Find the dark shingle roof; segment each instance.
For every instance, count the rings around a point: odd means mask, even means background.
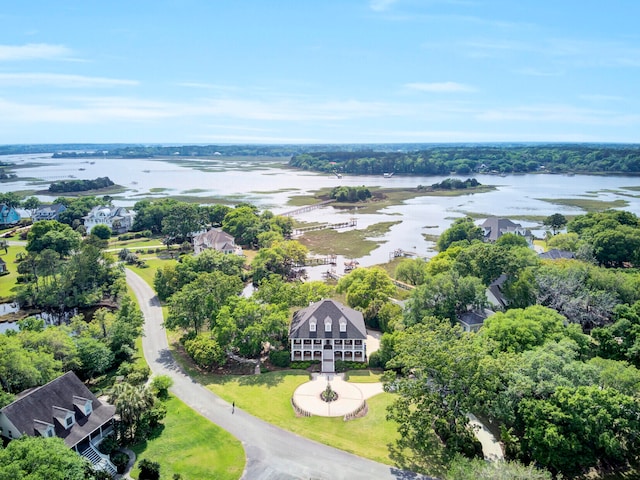
[[[575,259],[576,257],[574,252],[556,249],[553,249],[548,251],[540,253],[538,258],[545,259]]]
[[[85,438],[89,434],[112,418],[115,412],[115,407],[107,403],[103,403],[93,394],[87,388],[74,373],[70,371],[45,385],[32,390],[0,410],[22,434],[33,436],[39,435],[43,422],[55,425],[55,434],[64,440],[68,447],[72,447]],[[75,412],[75,424],[66,430],[59,420],[63,410]],[[92,402],[92,411],[89,415],[85,415],[83,409],[79,408],[78,397]]]
[[[366,328],[362,313],[333,300],[329,299],[325,299],[318,302],[314,303],[307,307],[296,312],[293,317],[290,327],[289,334],[289,338],[335,338],[366,339]],[[325,319],[331,320],[331,332],[325,331]],[[315,320],[317,325],[315,332],[311,332],[309,325],[311,320]],[[346,321],[346,332],[340,332],[340,320]]]
[[[487,318],[495,313],[491,310],[487,309],[481,310],[471,310],[463,313],[458,316],[458,320],[462,323],[471,327],[478,325],[482,325]]]

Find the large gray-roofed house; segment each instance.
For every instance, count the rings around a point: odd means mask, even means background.
[[[42,386],[25,392],[14,401],[0,410],[0,434],[9,439],[17,439],[24,435],[50,437],[56,436],[63,439],[67,446],[81,453],[87,448],[89,441],[101,438],[111,430],[115,407],[99,400],[80,380],[74,373],[70,371]]]
[[[193,237],[193,241],[194,253],[197,254],[206,249],[213,249],[226,254],[241,253],[241,249],[235,245],[234,237],[220,229],[213,228],[205,232],[198,234]]]
[[[362,313],[331,299],[324,299],[298,311],[294,315],[290,325],[289,334],[292,361],[322,360],[322,372],[335,372],[335,360],[355,361],[366,362],[366,328]]]
[[[524,237],[530,245],[533,237],[531,231],[521,226],[521,224],[515,223],[508,219],[496,217],[488,217],[480,226],[483,231],[483,234],[485,241],[494,242],[498,240],[498,238],[507,233],[510,233]]]

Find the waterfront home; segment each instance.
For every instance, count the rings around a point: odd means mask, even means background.
[[[296,312],[293,316],[289,331],[289,336],[292,361],[301,361],[320,360],[322,373],[335,373],[335,360],[366,362],[366,328],[362,313],[331,299],[326,299],[314,303]]]
[[[67,208],[62,204],[52,204],[50,205],[45,205],[40,207],[34,212],[32,220],[35,222],[37,221],[50,220],[58,220],[60,213],[64,212]]]
[[[96,206],[83,219],[87,234],[91,233],[91,229],[97,225],[103,224],[108,226],[115,234],[119,234],[127,232],[131,229],[134,221],[135,212],[129,210],[124,207]]]
[[[552,249],[545,252],[539,253],[538,257],[541,259],[551,260],[566,259],[575,259],[576,257],[575,253],[570,251],[556,249]]]
[[[6,227],[18,224],[21,217],[15,208],[9,206],[5,204],[0,204],[0,227]]]
[[[109,463],[107,458],[98,453],[96,446],[104,437],[113,431],[113,420],[115,413],[115,407],[98,399],[73,372],[70,371],[42,386],[22,392],[15,401],[0,409],[0,435],[9,441],[24,436],[59,437],[70,448],[90,459],[96,466],[115,474],[115,468]]]
[[[197,254],[207,249],[213,249],[226,254],[234,254],[232,253],[242,254],[242,249],[238,246],[235,243],[234,237],[220,229],[212,228],[206,232],[200,233],[193,237],[193,243],[194,253]]]
[[[483,237],[486,242],[495,242],[503,235],[509,233],[524,237],[529,245],[533,245],[533,236],[530,230],[523,227],[521,224],[515,223],[508,219],[496,217],[488,217],[480,226],[483,232]]]

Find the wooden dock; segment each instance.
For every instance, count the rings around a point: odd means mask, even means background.
[[[300,235],[306,232],[328,229],[335,229],[335,230],[344,228],[357,227],[357,219],[352,217],[349,221],[331,224],[327,223],[305,227],[301,227],[293,230],[293,235],[295,236]]]
[[[328,204],[336,201],[334,198],[329,200],[323,201],[318,203],[302,207],[280,214],[280,216],[291,217],[317,209],[323,207]]]

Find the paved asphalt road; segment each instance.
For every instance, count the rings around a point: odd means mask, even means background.
[[[241,441],[245,450],[247,461],[242,480],[287,480],[294,479],[317,480],[360,480],[408,480],[428,478],[365,459],[307,439],[273,426],[237,408],[231,414],[231,405],[186,375],[175,362],[169,350],[163,324],[163,316],[159,301],[154,292],[141,277],[127,268],[126,278],[137,298],[145,318],[143,349],[145,357],[153,373],[170,375],[175,381],[171,391],[184,402],[210,420],[229,432]]]

